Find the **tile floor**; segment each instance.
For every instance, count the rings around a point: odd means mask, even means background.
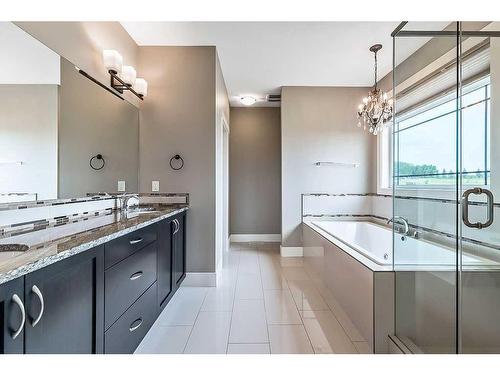
[[[219,286],[215,288],[195,287],[181,287],[154,324],[137,349],[136,353],[240,354],[349,353],[368,353],[370,348],[325,286],[311,275],[301,258],[280,258],[278,243],[234,243],[224,259]]]

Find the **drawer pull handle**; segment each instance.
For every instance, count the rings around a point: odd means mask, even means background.
[[[38,324],[42,317],[44,312],[44,301],[43,296],[39,288],[35,285],[33,285],[31,290],[39,299],[41,305],[39,314],[37,318],[32,320],[32,327],[34,327]]]
[[[141,326],[143,322],[142,318],[138,318],[130,325],[129,330],[131,332],[135,331],[137,329]]]
[[[21,310],[22,318],[19,328],[14,332],[13,332],[11,336],[14,341],[19,335],[22,331],[25,323],[25,318],[26,318],[24,305],[23,304],[21,300],[17,294],[12,295],[12,300],[19,308]]]
[[[130,276],[130,280],[134,280],[138,279],[143,276],[143,271],[139,271],[135,273]]]
[[[137,238],[139,239],[131,240],[129,242],[131,245],[139,243],[143,241],[143,238]]]

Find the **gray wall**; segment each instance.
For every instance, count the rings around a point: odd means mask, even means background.
[[[102,49],[116,49],[123,57],[125,65],[131,65],[137,68],[139,48],[135,42],[126,31],[119,22],[47,22],[14,22],[20,27],[53,50],[99,80],[104,84],[109,85],[109,75],[102,63]],[[125,92],[124,97],[135,105],[139,106],[140,100],[132,94]],[[142,73],[138,69],[139,78]]]
[[[58,105],[58,85],[28,85],[0,85],[0,162],[22,161],[24,165],[0,165],[0,193],[16,192],[37,193],[39,199],[57,199],[57,127]]]
[[[187,259],[187,272],[214,272],[215,252],[215,129],[216,107],[216,47],[140,47],[138,70],[149,83],[148,96],[141,107],[140,118],[140,192],[151,192],[151,180],[160,180],[160,192],[189,192],[191,209],[188,214]],[[181,171],[173,171],[169,166],[170,157],[178,153],[183,157],[185,164]]]
[[[230,234],[281,234],[281,137],[280,108],[253,108],[233,107],[231,111],[230,154]]]
[[[138,192],[139,143],[139,109],[128,102],[121,100],[78,73],[73,64],[61,58],[61,75],[59,123],[59,197],[63,198],[84,196],[90,192],[116,192],[118,179],[126,182],[126,191]],[[102,154],[106,162],[105,167],[97,172],[89,167],[89,159],[98,153]]]
[[[368,88],[332,87],[283,87],[282,92],[281,123],[282,157],[282,246],[301,246],[301,194],[319,192],[342,193],[367,193],[375,191],[376,173],[376,137],[358,128],[356,114],[357,107],[361,99],[366,95]],[[359,168],[341,167],[314,167],[316,161],[327,161],[351,163],[359,163]]]

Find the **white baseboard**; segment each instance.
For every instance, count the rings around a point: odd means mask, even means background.
[[[288,247],[280,246],[280,253],[281,257],[303,257],[304,253],[304,251],[303,247]]]
[[[230,242],[281,242],[281,234],[231,234],[230,237]]]
[[[212,273],[206,272],[208,273],[186,273],[186,277],[182,283],[182,286],[189,287],[216,287],[216,273]]]

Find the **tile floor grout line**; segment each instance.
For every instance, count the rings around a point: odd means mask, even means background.
[[[259,272],[260,276],[262,292],[263,297],[264,313],[266,324],[266,329],[268,341],[269,353],[272,354],[271,347],[271,343],[269,331],[269,327],[267,319],[267,311],[265,299],[263,284],[262,277],[262,271],[261,266],[259,258],[258,260]]]
[[[205,293],[203,300],[199,308],[198,312],[194,321],[187,339],[182,352],[184,354],[190,339],[196,323],[198,319],[199,315],[201,311],[201,307],[202,307],[208,293],[208,289]]]
[[[238,265],[236,269],[236,276],[235,285],[234,289],[235,289],[233,296],[231,315],[228,337],[226,347],[226,354],[228,354],[231,332],[232,328],[232,324],[234,312],[234,307],[236,298],[236,294],[237,284],[239,277],[239,269],[241,258],[240,254],[238,254]],[[230,243],[229,249],[231,250],[231,245]]]

